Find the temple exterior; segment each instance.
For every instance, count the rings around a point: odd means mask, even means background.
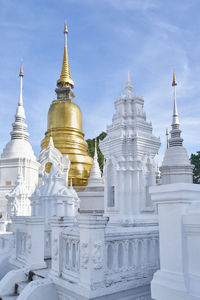
[[[26,130],[25,117],[22,98],[22,87],[23,71],[21,66],[20,75],[20,96],[10,141],[6,146],[0,160],[0,190],[2,194],[1,207],[4,216],[0,220],[0,300],[7,300],[113,300],[195,300],[200,299],[200,265],[199,261],[200,241],[200,186],[191,183],[193,167],[190,163],[181,135],[176,98],[176,79],[174,74],[173,79],[174,99],[172,125],[166,151],[161,168],[156,165],[155,158],[160,146],[160,139],[154,136],[151,122],[147,122],[143,98],[134,94],[129,73],[122,95],[114,101],[115,110],[111,124],[107,126],[107,135],[100,144],[100,148],[105,158],[104,171],[102,175],[98,164],[96,140],[94,158],[89,157],[86,143],[83,138],[81,110],[73,101],[74,94],[72,90],[74,85],[70,75],[67,48],[67,28],[65,23],[65,43],[62,70],[56,87],[57,99],[51,103],[48,116],[48,128],[42,143],[42,149],[36,161],[31,146],[27,140],[28,134]],[[10,180],[11,184],[4,184]]]

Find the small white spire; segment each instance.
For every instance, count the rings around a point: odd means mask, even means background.
[[[172,125],[172,129],[170,133],[171,133],[171,137],[169,140],[169,147],[180,146],[182,146],[183,140],[181,137],[181,131],[179,128],[179,122],[177,106],[176,101],[176,88],[177,84],[176,80],[175,73],[173,73],[173,77],[172,86],[174,90],[174,103],[173,110]]]
[[[20,92],[18,105],[21,106],[23,106],[23,99],[22,95],[23,83],[23,75],[24,77],[23,68],[23,64],[21,64],[19,76],[20,78]]]
[[[55,148],[53,147],[55,147],[54,144],[52,135],[50,135],[49,144],[48,146],[51,147]]]
[[[127,95],[130,96],[132,95],[133,86],[130,79],[130,73],[128,70],[127,77],[127,81],[125,85],[124,89]]]
[[[173,114],[172,125],[177,125],[179,124],[178,113],[176,101],[176,88],[177,84],[175,75],[175,71],[173,74],[173,79],[172,84],[174,91],[174,101]]]
[[[11,139],[22,139],[27,140],[29,135],[27,131],[27,126],[25,123],[25,114],[23,104],[22,90],[23,86],[23,82],[22,82],[24,74],[23,71],[23,65],[21,64],[19,76],[20,78],[20,91],[18,104],[15,116],[15,122],[11,125],[13,126],[13,130],[11,133]]]
[[[98,158],[97,153],[97,141],[95,137],[95,145],[94,158],[93,158],[96,162]]]
[[[172,125],[179,125],[179,122],[178,113],[176,99],[176,86],[174,86],[174,101],[173,114]]]
[[[93,164],[92,168],[90,172],[90,176],[88,180],[88,186],[97,186],[102,185],[103,181],[102,182],[101,172],[98,161],[97,150],[97,141],[95,138],[95,148],[93,160]]]

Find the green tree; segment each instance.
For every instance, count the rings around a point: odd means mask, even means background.
[[[99,140],[103,140],[107,134],[104,132],[101,133],[101,134],[96,137],[97,141],[97,149],[98,161],[101,171],[102,173],[103,171],[104,157],[102,153],[99,148]],[[90,139],[86,140],[86,141],[88,145],[88,150],[89,154],[93,159],[95,147],[95,138],[92,139]]]
[[[194,165],[193,174],[193,182],[197,184],[200,184],[200,151],[197,151],[197,154],[191,154],[190,160],[193,165]]]

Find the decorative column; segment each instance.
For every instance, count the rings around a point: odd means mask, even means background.
[[[195,295],[199,300],[200,298],[200,261],[199,257],[200,249],[200,200],[196,203],[192,204],[188,212],[188,214],[183,216],[183,222],[185,237],[185,243],[184,247],[186,247],[186,252],[188,256],[188,258],[186,262],[186,267],[187,277],[189,278],[188,283],[188,289],[190,294]]]
[[[108,217],[104,217],[101,215],[87,215],[79,214],[78,220],[80,231],[80,283],[86,287],[90,291],[95,289],[101,286],[104,280],[105,272],[105,228],[108,221]]]
[[[74,222],[74,218],[72,217],[52,217],[50,218],[51,230],[52,230],[51,237],[51,241],[52,245],[51,249],[52,253],[51,252],[52,261],[51,270],[51,274],[60,277],[62,270],[64,255],[64,251],[62,242],[61,237],[61,233],[65,227],[70,226],[72,226]]]

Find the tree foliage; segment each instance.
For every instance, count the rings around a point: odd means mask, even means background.
[[[99,140],[103,140],[107,134],[104,132],[103,132],[98,136],[96,137],[97,141],[97,149],[98,161],[101,171],[102,173],[103,171],[104,157],[102,153],[99,148]],[[89,154],[93,159],[95,148],[95,138],[91,139],[86,140],[86,141],[88,145],[88,150]]]
[[[193,165],[194,165],[193,174],[193,182],[197,184],[200,184],[200,151],[197,151],[197,154],[191,154],[190,160]]]

